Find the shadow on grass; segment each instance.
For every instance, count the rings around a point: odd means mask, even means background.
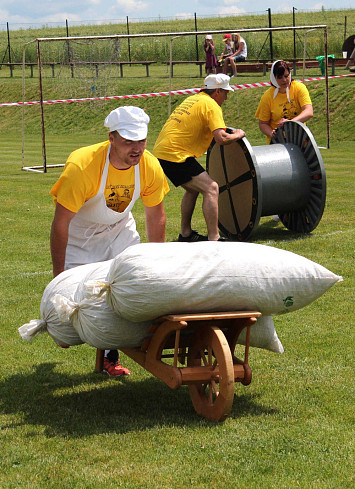
[[[17,374],[9,377],[0,384],[1,414],[22,416],[22,421],[2,427],[9,429],[22,425],[44,426],[46,436],[61,436],[82,437],[104,433],[124,433],[137,430],[143,430],[158,426],[194,426],[211,423],[196,414],[190,399],[188,388],[184,385],[181,389],[173,390],[154,377],[138,381],[128,378],[122,380],[112,379],[100,374],[78,375],[79,374],[68,375],[55,371],[56,363],[44,363],[37,366],[32,374]],[[258,404],[255,400],[256,396],[248,394],[236,397],[231,414],[233,418],[249,415],[257,415],[274,412]]]
[[[312,237],[312,234],[299,233],[288,230],[282,223],[278,222],[272,221],[270,215],[270,221],[266,221],[260,224],[253,234],[250,241],[293,241],[297,240],[308,239]]]

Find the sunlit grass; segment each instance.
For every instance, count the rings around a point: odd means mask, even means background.
[[[316,488],[351,487],[351,474],[348,468],[353,455],[352,438],[352,403],[351,392],[353,360],[351,334],[351,314],[353,285],[353,184],[350,178],[354,142],[333,145],[330,150],[322,150],[328,177],[328,201],[322,221],[310,237],[297,237],[284,230],[281,224],[274,225],[265,216],[254,241],[293,251],[320,263],[344,278],[344,282],[336,285],[315,303],[295,313],[275,318],[276,327],[286,353],[281,356],[252,348],[250,362],[254,375],[250,387],[236,386],[236,396],[230,418],[223,424],[215,425],[199,418],[194,411],[186,387],[173,392],[123,354],[123,361],[133,372],[129,378],[119,382],[93,373],[95,350],[85,345],[62,350],[45,334],[30,343],[23,342],[16,331],[19,326],[39,316],[39,306],[43,289],[51,279],[48,237],[54,207],[48,192],[61,170],[50,170],[46,175],[20,172],[15,139],[8,139],[6,164],[2,164],[0,183],[2,190],[1,217],[1,348],[3,353],[0,371],[0,422],[3,434],[0,485],[5,488],[26,487],[95,488],[102,484],[110,488],[119,485],[129,488],[163,487],[235,488],[237,482],[240,487],[257,488],[291,487]],[[167,239],[174,240],[178,234],[180,190],[172,189],[164,201],[168,218]],[[56,150],[62,154],[60,142],[69,148],[81,142],[81,137],[56,137]],[[145,240],[142,205],[138,202],[134,211],[140,232]],[[199,203],[193,223],[202,233],[206,230]]]
[[[247,388],[236,383],[234,404],[229,418],[223,424],[214,424],[198,417],[192,406],[187,387],[173,391],[122,354],[122,363],[132,371],[131,377],[119,381],[93,373],[95,350],[86,344],[61,350],[45,333],[29,343],[21,340],[17,328],[26,322],[39,317],[42,292],[51,279],[49,232],[54,209],[49,191],[62,169],[51,169],[45,174],[21,172],[21,143],[20,108],[2,109],[0,151],[0,275],[1,283],[0,306],[0,428],[1,432],[0,487],[5,489],[26,488],[30,489],[163,488],[245,489],[304,488],[328,489],[353,487],[352,464],[354,453],[353,405],[353,328],[352,311],[354,292],[354,194],[353,157],[355,149],[353,80],[333,82],[331,89],[331,149],[321,149],[327,176],[327,203],[321,222],[310,236],[296,235],[264,215],[253,238],[254,242],[289,250],[316,261],[345,279],[313,303],[295,313],[274,317],[276,329],[286,351],[282,356],[258,349],[251,349],[249,362],[253,371],[253,381]],[[89,111],[79,104],[45,109],[49,163],[64,162],[72,149],[104,139],[103,117],[118,103],[111,102],[98,111]],[[251,145],[264,145],[253,114],[261,93],[257,89],[238,92],[230,97],[224,108],[227,124],[245,128]],[[42,164],[38,109],[27,111],[25,155],[28,166]],[[146,109],[151,118],[148,145],[150,150],[167,115],[167,99],[157,98],[133,103]],[[320,82],[309,86],[316,107],[315,116],[309,125],[319,145],[325,142],[324,85]],[[119,81],[119,93],[141,93],[167,88],[167,79],[158,74],[151,79],[127,77]],[[167,216],[167,241],[175,240],[179,231],[181,190],[172,187],[164,202]],[[15,79],[2,85],[8,102],[21,96],[21,82]],[[202,80],[177,73],[174,88],[191,87]],[[143,206],[138,200],[133,211],[144,242],[145,238]],[[206,231],[199,198],[192,225],[202,233]],[[33,99],[37,93],[33,79]],[[53,86],[49,96],[57,95]],[[257,78],[244,76],[246,82]]]

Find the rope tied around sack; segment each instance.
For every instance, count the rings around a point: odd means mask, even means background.
[[[94,297],[98,297],[98,298],[102,296],[110,290],[110,285],[108,282],[95,280],[88,280],[90,281],[85,282],[85,288],[88,294],[89,294]]]

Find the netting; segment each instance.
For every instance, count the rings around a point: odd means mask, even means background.
[[[122,35],[98,37],[56,38],[36,39],[25,46],[23,59],[24,65],[29,58],[33,58],[36,45],[37,49],[36,57],[39,68],[39,88],[34,86],[34,81],[27,86],[23,75],[23,100],[41,100],[40,104],[29,106],[23,105],[23,133],[22,168],[37,171],[46,171],[47,166],[62,166],[71,148],[57,156],[51,156],[51,165],[47,165],[46,157],[47,149],[46,134],[68,134],[72,129],[74,134],[80,131],[85,132],[87,137],[84,144],[91,144],[89,134],[97,135],[103,125],[103,121],[110,110],[120,105],[109,96],[120,94],[137,94],[133,96],[143,95],[148,92],[148,97],[161,94],[153,94],[157,78],[148,78],[149,63],[157,63],[157,60],[146,60],[142,53],[149,43],[156,45],[174,60],[185,60],[183,65],[175,65],[174,72],[183,72],[185,78],[190,80],[189,87],[201,86],[201,80],[197,81],[196,50],[197,32],[183,32],[181,33],[163,33],[128,36]],[[170,96],[163,101],[145,98],[143,103],[136,103],[148,112],[153,102],[155,107],[155,123],[162,126],[170,109]],[[43,164],[36,167],[26,167],[25,139],[28,148],[41,132]],[[168,79],[171,83],[165,83],[166,89],[172,92],[171,73],[167,62],[163,73],[161,68],[158,77]],[[135,61],[127,60],[127,44],[131,43]],[[234,114],[241,115],[240,100],[235,100]],[[291,31],[292,27],[271,29],[275,31]],[[253,31],[269,31],[261,27],[260,29],[245,29],[249,34]],[[312,30],[323,29],[326,26],[312,26]],[[180,101],[175,97],[171,109]],[[296,29],[308,30],[310,26],[303,26]],[[199,32],[200,40],[207,33]],[[328,95],[327,78],[326,80],[326,98]],[[212,34],[224,34],[224,30]],[[328,114],[327,98],[326,99],[326,114]],[[134,80],[131,86],[127,80]],[[137,83],[139,77],[144,79]],[[123,78],[123,67],[126,71]],[[199,77],[205,75],[204,70]],[[65,102],[59,104],[58,99]],[[329,141],[329,133],[327,128],[327,136]],[[161,88],[161,82],[156,83]],[[36,138],[30,138],[35,133]]]
[[[95,133],[98,127],[102,127],[104,118],[118,103],[109,98],[120,91],[120,80],[127,80],[127,75],[147,78],[150,68],[149,61],[142,60],[129,62],[127,58],[127,40],[119,37],[91,38],[75,39],[62,38],[37,40],[37,61],[40,66],[38,91],[36,94],[33,83],[25,82],[27,77],[23,76],[23,100],[38,100],[45,103],[23,107],[23,132],[22,169],[34,171],[46,171],[48,167],[63,166],[63,162],[51,162],[51,166],[47,164],[48,141],[46,142],[46,134],[68,133],[71,129]],[[42,131],[42,149],[43,165],[27,166],[26,157],[29,147]],[[185,50],[187,60],[194,58],[194,39],[181,37]],[[28,59],[33,59],[34,43],[24,48],[23,70]],[[166,52],[169,52],[169,38],[159,38],[160,43]],[[184,76],[188,77],[197,68],[192,65],[186,67]],[[140,38],[135,45],[135,53],[140,51]],[[167,64],[164,77],[169,78],[169,68]],[[47,102],[62,100],[62,104]],[[173,50],[178,45],[174,42]],[[61,125],[56,124],[60,119]]]

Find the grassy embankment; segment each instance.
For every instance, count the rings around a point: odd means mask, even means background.
[[[346,10],[300,11],[295,14],[295,26],[322,25],[328,25],[328,32],[329,54],[334,54],[338,57],[342,57],[342,46],[344,39],[353,33],[355,22],[355,9]],[[264,15],[241,15],[228,17],[198,18],[197,23],[197,30],[202,31],[206,30],[215,31],[228,29],[232,32],[242,29],[265,28],[269,26],[268,14],[266,10]],[[146,38],[130,40],[130,45],[132,60],[151,60],[166,61],[169,57],[169,42],[164,38]],[[44,27],[40,29],[11,30],[12,59],[21,63],[23,44],[37,38],[66,36],[66,29],[58,27],[53,28]],[[130,23],[129,30],[130,34],[138,34],[162,32],[195,32],[194,18],[184,20],[158,21]],[[93,25],[69,26],[69,36],[85,36],[127,34],[126,24],[110,24],[108,25]],[[247,33],[246,38],[250,58],[268,58],[270,54],[270,46],[267,33]],[[293,42],[293,31],[273,34],[273,42],[274,56],[289,57],[294,57]],[[174,41],[174,53],[177,59],[196,59],[195,36],[191,38],[181,38]],[[307,34],[307,57],[314,58],[323,53],[323,31],[314,31]],[[272,14],[272,27],[293,26],[292,12],[281,14]],[[303,41],[304,31],[296,31],[297,57],[303,57]],[[118,46],[121,59],[128,60],[128,41],[122,41]],[[25,54],[28,61],[36,61],[36,47],[33,43]],[[215,40],[218,53],[223,49],[222,36],[216,35]],[[199,52],[199,59],[204,59],[204,53],[202,48],[203,36],[198,36]],[[7,46],[7,34],[4,30],[0,35],[0,45]],[[75,48],[80,49],[79,44]],[[110,57],[112,53],[106,53]]]

